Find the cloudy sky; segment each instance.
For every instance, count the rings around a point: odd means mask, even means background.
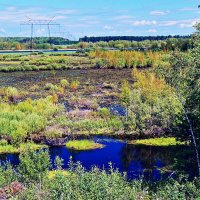
[[[125,35],[133,35],[137,36],[144,35],[173,35],[178,34],[185,35],[193,33],[194,31],[193,25],[200,20],[200,9],[198,9],[199,0],[0,0],[0,36],[30,36],[30,26],[21,26],[19,25],[30,18],[36,20],[47,20],[53,17],[56,22],[61,24],[60,28],[52,26],[51,33],[55,36],[63,36],[72,39],[78,38],[86,35],[89,36]],[[47,26],[36,26],[34,29],[34,36],[48,36]]]

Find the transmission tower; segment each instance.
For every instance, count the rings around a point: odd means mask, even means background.
[[[41,26],[39,27],[45,26],[47,28],[49,37],[50,45],[51,43],[51,28],[52,26],[56,26],[60,27],[60,24],[59,24],[55,22],[54,23],[54,19],[55,17],[52,18],[47,20],[38,20],[32,19],[29,17],[27,17],[27,20],[20,24],[20,28],[22,26],[30,26],[31,31],[30,40],[30,48],[32,51],[33,47],[33,40],[34,26]]]

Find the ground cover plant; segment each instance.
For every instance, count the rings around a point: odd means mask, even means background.
[[[0,55],[0,71],[3,72],[25,71],[29,71],[48,70],[63,70],[67,69],[92,68],[95,66],[94,61],[90,59],[86,56],[78,56],[78,54],[74,56],[73,55],[65,54],[37,54],[35,55]]]
[[[169,138],[162,138],[148,139],[140,140],[130,141],[129,144],[141,145],[154,146],[171,146],[182,145],[186,145],[186,142],[180,142],[176,140],[176,138],[171,137]]]
[[[36,150],[48,148],[46,145],[36,144],[28,142],[30,143],[20,143],[18,147],[17,147],[13,145],[8,144],[6,140],[5,139],[3,144],[3,140],[0,140],[0,154],[13,154],[20,153],[24,152],[28,150]]]
[[[54,103],[53,98],[54,97],[50,96],[44,99],[34,100],[28,99],[23,102],[22,102],[15,104],[5,102],[1,102],[0,105],[1,112],[0,113],[0,129],[1,137],[8,137],[10,138],[10,142],[15,145],[19,145],[23,142],[24,142],[27,136],[32,133],[37,132],[45,128],[47,122],[55,113],[59,111],[59,106]]]
[[[76,140],[72,141],[69,141],[66,143],[66,147],[69,149],[81,151],[84,150],[91,150],[101,148],[103,148],[103,145],[90,140]]]

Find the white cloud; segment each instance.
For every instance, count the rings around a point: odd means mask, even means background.
[[[153,15],[166,15],[170,13],[170,11],[166,10],[167,11],[161,10],[153,10],[155,11],[151,11],[150,14]]]
[[[156,33],[158,31],[155,29],[150,29],[149,28],[148,33]]]
[[[152,21],[144,20],[137,20],[139,21],[134,21],[130,24],[133,26],[143,26],[156,25],[157,23],[157,21],[153,20]]]
[[[200,19],[195,19],[193,20],[187,20],[183,21],[179,24],[180,28],[190,28],[195,26],[196,24],[196,23],[200,22]]]
[[[179,26],[181,28],[187,28],[192,27],[198,22],[200,22],[200,19],[189,19],[187,20],[178,20],[168,21],[164,21],[158,24],[160,26]]]
[[[112,30],[114,28],[111,26],[105,25],[103,28],[106,30]]]
[[[164,21],[159,24],[161,26],[174,26],[178,24],[178,21],[174,20],[170,20],[172,21]]]

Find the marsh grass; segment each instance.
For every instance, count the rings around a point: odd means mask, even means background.
[[[73,140],[75,141],[70,141],[66,143],[66,147],[69,149],[81,151],[84,150],[90,150],[102,148],[105,147],[101,144],[93,142],[95,141],[87,140]]]
[[[20,153],[24,152],[28,150],[36,150],[48,148],[46,145],[37,144],[31,143],[22,143],[24,144],[20,144],[19,147],[16,147],[12,145],[8,145],[10,144],[0,146],[0,154],[7,154]]]
[[[169,137],[167,138],[154,138],[150,139],[136,140],[130,141],[127,143],[131,144],[138,145],[155,146],[171,146],[182,145],[186,145],[186,142],[182,142],[175,140],[177,139],[173,137]]]

